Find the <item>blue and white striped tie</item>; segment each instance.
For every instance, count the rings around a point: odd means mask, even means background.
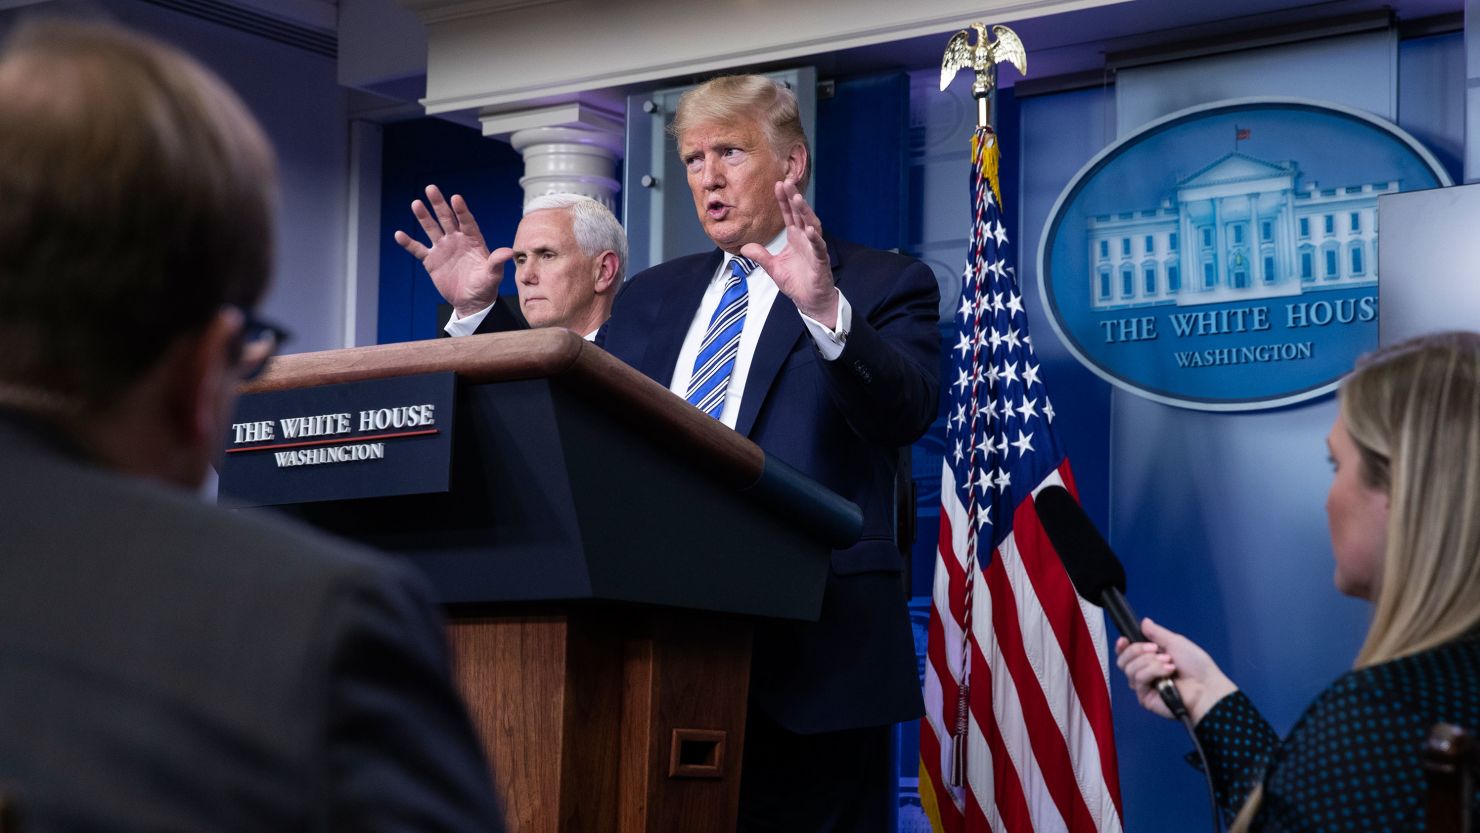
[[[687,401],[717,419],[721,416],[737,356],[748,303],[748,295],[746,279],[756,266],[753,260],[736,256],[730,262],[731,275],[725,286],[724,293],[704,335],[688,386]]]

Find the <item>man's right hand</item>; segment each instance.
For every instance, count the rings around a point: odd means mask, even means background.
[[[488,308],[496,299],[504,265],[513,255],[512,249],[505,247],[490,252],[476,221],[461,196],[454,194],[449,204],[435,184],[425,188],[430,209],[420,200],[413,201],[411,209],[431,243],[430,248],[398,229],[394,235],[395,241],[421,262],[444,300],[451,305],[459,319]]]

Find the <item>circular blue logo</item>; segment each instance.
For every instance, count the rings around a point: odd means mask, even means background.
[[[1166,404],[1205,410],[1247,410],[1285,405],[1330,391],[1359,355],[1377,346],[1378,196],[1451,184],[1448,175],[1430,153],[1401,128],[1360,111],[1305,100],[1264,98],[1227,101],[1185,110],[1157,120],[1102,151],[1071,180],[1054,207],[1039,252],[1040,287],[1050,320],[1071,351],[1091,370],[1121,388]]]

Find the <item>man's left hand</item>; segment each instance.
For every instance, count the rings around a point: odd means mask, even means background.
[[[772,256],[762,245],[751,243],[744,246],[740,253],[753,260],[771,276],[781,293],[791,299],[803,314],[831,329],[837,328],[838,296],[819,219],[793,182],[789,179],[775,185],[775,194],[787,232],[787,245],[778,253]]]

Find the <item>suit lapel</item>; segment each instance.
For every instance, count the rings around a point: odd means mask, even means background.
[[[735,427],[738,433],[748,436],[760,409],[783,363],[804,333],[805,327],[794,303],[784,295],[779,293],[773,302],[755,349],[747,375],[745,389]]]
[[[702,272],[677,276],[672,287],[665,295],[656,319],[657,323],[638,370],[663,385],[671,385],[677,359],[684,339],[698,310],[710,280],[718,269],[724,256],[723,250],[715,249],[713,253],[703,261]]]
[[[797,347],[798,341],[807,339],[806,327],[796,306],[787,296],[778,292],[769,313],[751,361],[735,429],[738,433],[748,436],[785,360]],[[829,255],[835,281],[842,283],[838,273],[840,264],[836,242],[827,238]],[[803,344],[801,349],[811,349],[811,344]]]

